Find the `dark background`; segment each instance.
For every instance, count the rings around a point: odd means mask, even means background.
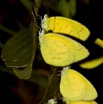
[[[97,46],[93,44],[94,40],[98,37],[102,39],[103,39],[103,25],[103,11],[102,13],[103,8],[102,1],[92,0],[90,0],[88,4],[87,3],[88,0],[77,0],[77,10],[76,15],[72,18],[79,21],[89,28],[91,32],[91,34],[86,44],[91,53],[90,59],[95,58],[103,55],[103,50]],[[21,80],[7,73],[0,71],[0,104],[4,104],[8,103],[13,104],[36,104],[36,101],[39,99],[37,98],[38,92],[38,85],[35,84],[28,81]],[[19,28],[16,21],[18,20],[21,23],[26,27],[28,27],[29,26],[31,22],[31,18],[29,13],[19,0],[3,0],[1,1],[0,2],[0,24],[12,30],[17,31],[19,30]],[[103,80],[102,82],[103,76],[103,65],[100,65],[100,66],[96,68],[93,70],[80,70],[80,72],[84,74],[93,84],[97,90],[98,94],[98,98],[95,100],[99,103],[97,104],[102,104],[103,100],[102,96],[103,92]],[[11,36],[11,35],[1,30],[0,31],[0,40],[2,43],[6,43],[6,42]],[[39,11],[39,15],[43,15],[42,16],[47,13],[47,12],[44,5],[42,5]],[[61,15],[57,13],[48,8],[49,13],[52,15]],[[25,89],[24,91],[25,95],[29,95],[23,98],[23,96],[19,93]],[[4,65],[4,64],[1,59],[0,61],[0,65]],[[43,93],[45,89],[41,88],[42,91],[41,92]],[[0,49],[0,54],[1,52],[1,47]],[[75,65],[74,68],[76,67]],[[26,102],[25,100],[26,98]],[[79,68],[78,69],[79,71]],[[40,95],[40,92],[39,93]]]

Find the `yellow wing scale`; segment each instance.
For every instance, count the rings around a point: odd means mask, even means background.
[[[87,57],[88,57],[89,53],[89,52],[84,46],[72,39],[68,37],[63,36],[63,35],[52,33],[48,33],[46,34],[45,34],[39,38],[40,42],[40,47],[41,53],[46,63],[47,63],[54,66],[64,66],[69,65],[73,63],[81,60]]]
[[[60,91],[63,97],[68,100],[73,101],[88,101],[93,100],[97,98],[97,92],[96,90],[89,80],[86,79],[83,75],[76,71],[72,69],[64,69],[62,72],[60,86]]]

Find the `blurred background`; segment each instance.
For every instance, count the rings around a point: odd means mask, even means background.
[[[87,60],[92,59],[94,59],[103,55],[103,49],[95,45],[94,44],[95,38],[99,38],[103,39],[103,35],[102,28],[103,20],[102,9],[103,11],[102,1],[92,0],[4,0],[0,1],[0,55],[1,57],[3,47],[8,40],[16,33],[21,34],[21,32],[19,33],[17,32],[23,29],[27,29],[31,24],[31,23],[38,28],[40,28],[40,24],[41,20],[46,13],[50,16],[61,16],[74,19],[78,21],[88,27],[91,32],[91,34],[87,41],[85,45],[89,49],[90,53],[91,53],[89,58],[87,58]],[[42,57],[39,50],[38,42],[38,38],[36,38],[32,41],[36,41],[36,50],[34,51],[30,50],[34,53],[32,61],[32,72],[28,75],[28,68],[25,72],[26,76],[27,76],[25,79],[24,77],[25,75],[23,74],[17,76],[14,72],[13,74],[12,68],[16,68],[15,67],[9,67],[9,64],[5,65],[5,62],[0,57],[0,104],[8,104],[6,103],[15,104],[39,104],[39,103],[43,97],[51,76],[52,75],[52,71],[54,67],[51,68],[51,66],[46,64],[42,58]],[[96,100],[99,104],[103,102],[102,98],[103,88],[103,81],[102,83],[103,75],[103,65],[101,65],[94,69],[90,70],[83,69],[79,68],[78,63],[77,63],[73,65],[73,68],[79,71],[91,81],[97,90],[98,94],[98,98]],[[58,86],[59,84],[58,80],[54,79],[53,82],[56,87],[56,83]],[[35,12],[34,17],[30,16],[33,11]],[[7,54],[7,55],[13,51],[8,49],[9,50]],[[19,70],[23,70],[20,66]],[[38,22],[32,22],[36,20]],[[38,33],[35,37],[38,37]],[[27,57],[30,54],[28,53]],[[52,93],[52,90],[48,91],[50,92],[51,91]],[[30,78],[28,78],[28,76],[30,76]],[[34,36],[36,33],[35,31]]]

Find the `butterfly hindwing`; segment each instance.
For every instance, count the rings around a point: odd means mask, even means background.
[[[49,33],[45,34],[39,38],[40,42],[40,47],[41,53],[46,63],[51,64],[49,65],[60,66],[64,66],[69,65],[73,63],[81,60],[85,58],[89,55],[89,51],[82,45],[76,41],[72,39],[59,34],[52,33]]]

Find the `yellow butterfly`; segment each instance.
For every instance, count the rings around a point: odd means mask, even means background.
[[[103,56],[92,60],[87,61],[80,64],[80,67],[87,69],[92,69],[97,67],[102,64],[103,64]]]
[[[76,62],[85,58],[89,55],[89,51],[83,46],[79,43],[74,40],[72,40],[72,39],[59,34],[52,33],[48,33],[46,34],[41,37],[40,37],[39,41],[40,39],[40,47],[42,55],[46,63],[56,66],[64,66],[72,64],[72,63]]]
[[[81,25],[77,22],[76,21],[74,22],[73,20],[62,17],[51,17],[47,19],[46,18],[45,16],[44,19],[42,21],[42,30],[39,34],[39,38],[41,54],[42,54],[43,58],[47,64],[49,64],[55,66],[64,66],[69,65],[75,62],[85,59],[89,55],[89,51],[81,44],[74,40],[70,38],[60,34],[59,33],[63,33],[63,28],[65,28],[64,32],[72,30],[74,32],[68,32],[68,36],[70,33],[73,37],[77,37],[81,39],[81,38],[85,40],[86,40],[89,35],[89,30],[82,25]],[[71,29],[70,27],[66,28],[67,25],[65,23],[67,22],[69,24],[71,24]],[[62,25],[58,24],[58,22],[61,22]],[[49,32],[49,30],[51,30],[54,32]],[[80,28],[81,27],[83,28],[81,31]],[[78,32],[78,36],[76,35]],[[84,34],[85,31],[86,34]],[[74,26],[75,28],[72,27]],[[55,33],[56,31],[57,33]],[[83,31],[84,29],[84,32]]]
[[[80,64],[80,67],[87,69],[92,69],[97,67],[102,64],[103,64],[103,56],[99,57],[95,59],[84,62]],[[102,48],[103,48],[103,40],[99,38],[97,38],[94,43]]]
[[[67,35],[69,35],[76,38],[81,40],[84,41],[89,37],[90,33],[90,32],[87,27],[86,27],[82,24],[74,20],[68,18],[57,16],[48,18],[48,16],[46,15],[44,15],[44,19],[42,21],[41,25],[42,29],[46,31],[46,32],[51,31],[55,33],[61,33]]]
[[[95,101],[66,101],[66,104],[97,104],[97,102]]]
[[[99,38],[98,37],[95,41],[95,45],[96,44],[102,48],[103,48],[103,40]]]
[[[96,99],[98,95],[97,96],[97,92],[96,90],[89,80],[84,77],[83,75],[76,71],[72,69],[66,68],[62,71],[61,76],[60,87],[60,91],[64,99],[66,99],[72,101],[90,101]]]

